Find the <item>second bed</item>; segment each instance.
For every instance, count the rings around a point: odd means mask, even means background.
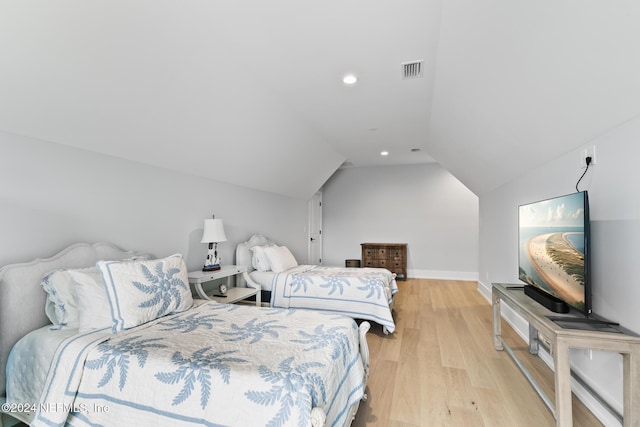
[[[238,245],[236,249],[236,265],[247,266],[249,272],[245,274],[245,280],[252,285],[259,285],[262,290],[262,301],[270,301],[270,306],[282,308],[298,308],[311,309],[348,315],[353,318],[373,321],[381,325],[385,334],[394,333],[395,325],[392,313],[394,295],[398,290],[394,274],[384,268],[360,268],[330,267],[314,265],[298,265],[288,249],[277,244],[263,235],[254,235],[249,240]]]

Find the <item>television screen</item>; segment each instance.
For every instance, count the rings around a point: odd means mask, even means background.
[[[589,255],[589,212],[587,191],[567,195],[519,206],[519,276],[520,280],[558,298],[586,315],[591,314]]]

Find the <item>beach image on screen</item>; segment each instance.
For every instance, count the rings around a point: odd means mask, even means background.
[[[519,277],[523,282],[536,286],[558,297],[579,310],[584,310],[585,263],[584,212],[584,197],[581,192],[570,195],[521,206],[519,208]]]

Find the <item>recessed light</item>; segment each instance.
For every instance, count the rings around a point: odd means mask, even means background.
[[[382,156],[386,156],[390,153],[387,151],[381,151],[380,155]]]
[[[358,79],[356,75],[352,74],[348,74],[343,77],[343,83],[347,85],[352,85],[356,83]]]

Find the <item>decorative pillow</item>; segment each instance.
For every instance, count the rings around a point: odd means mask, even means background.
[[[70,275],[71,269],[62,269],[50,272],[43,278],[42,283],[43,288],[47,295],[45,308],[45,312],[50,321],[60,329],[66,326],[75,326],[78,320],[76,295]]]
[[[112,261],[99,261],[96,265],[101,272],[111,309],[112,323],[113,332],[124,330],[153,320],[169,314],[183,311],[188,309],[194,304],[188,282],[188,275],[186,266],[181,254],[176,254],[169,257],[155,260],[126,262]]]
[[[264,251],[269,261],[272,272],[279,273],[289,269],[298,266],[297,262],[295,258],[290,251],[286,246],[274,246],[265,248]]]
[[[82,333],[95,329],[102,329],[112,327],[113,320],[112,319],[110,305],[101,273],[96,266],[85,270],[70,271],[70,273],[77,299],[78,329]]]
[[[265,253],[265,249],[269,247],[274,247],[272,246],[266,245],[264,246],[256,246],[251,248],[252,252],[253,252],[252,263],[253,268],[259,271],[268,271],[272,269],[270,265],[269,260]]]

